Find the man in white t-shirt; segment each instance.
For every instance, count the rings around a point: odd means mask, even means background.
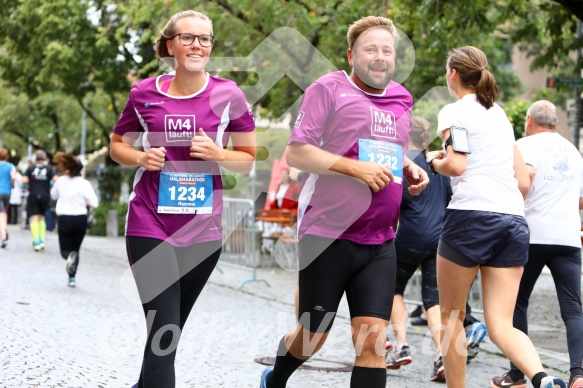
[[[521,281],[514,313],[514,327],[526,333],[528,328],[527,311],[530,296],[535,284],[545,264],[550,270],[554,279],[562,317],[566,326],[571,375],[568,387],[573,388],[583,388],[583,315],[581,301],[581,242],[580,233],[581,223],[579,211],[583,204],[583,159],[572,143],[557,133],[557,118],[555,106],[548,101],[541,100],[533,103],[527,112],[525,129],[527,137],[518,140],[517,145],[521,152],[528,169],[531,182],[531,188],[525,200],[525,217],[530,228],[529,257]],[[517,385],[524,380],[524,374],[515,366],[511,364],[511,369],[506,377]]]

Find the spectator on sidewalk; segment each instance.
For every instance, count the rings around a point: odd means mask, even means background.
[[[16,170],[13,164],[7,161],[8,157],[8,151],[4,148],[0,148],[0,244],[1,248],[5,248],[7,245],[7,214],[9,207],[11,192],[15,178]]]
[[[23,177],[23,183],[27,185],[29,193],[27,203],[27,212],[30,224],[30,229],[32,234],[33,240],[32,244],[35,251],[39,251],[45,249],[45,238],[46,230],[45,215],[49,207],[50,201],[50,191],[51,185],[58,177],[51,166],[47,164],[47,157],[45,151],[38,149],[35,153],[35,161],[32,165],[28,167]]]
[[[20,216],[22,211],[21,209],[24,193],[23,194],[22,174],[15,168],[15,177],[11,193],[9,202],[8,223],[14,225],[19,223]]]
[[[212,23],[208,15],[195,11],[184,11],[173,15],[162,30],[157,42],[157,55],[175,70],[175,75],[162,75],[141,80],[132,88],[124,110],[114,130],[111,143],[111,157],[122,165],[138,167],[129,201],[126,228],[127,252],[141,300],[148,328],[141,372],[136,387],[174,387],[176,347],[189,314],[218,261],[222,244],[222,190],[221,167],[240,174],[251,171],[256,151],[253,114],[244,95],[235,82],[209,74],[204,70],[211,54],[214,39]],[[139,136],[143,151],[133,148]],[[227,148],[230,138],[233,147]]]
[[[444,141],[444,150],[428,153],[428,164],[438,173],[452,177],[452,197],[445,214],[438,247],[437,273],[442,323],[445,327],[441,343],[447,383],[451,387],[465,387],[467,355],[463,322],[469,289],[479,270],[481,274],[484,314],[489,337],[509,359],[528,375],[535,388],[566,387],[561,379],[546,374],[536,350],[528,336],[513,327],[512,316],[523,268],[528,259],[529,228],[524,217],[524,200],[529,188],[528,172],[515,142],[513,128],[502,108],[495,103],[498,89],[495,79],[488,69],[488,62],[484,53],[476,47],[466,46],[449,51],[446,67],[446,81],[451,93],[460,100],[441,109],[438,118],[438,134]]]
[[[51,198],[56,201],[56,213],[58,217],[58,232],[60,252],[63,259],[66,259],[66,269],[68,276],[68,287],[76,287],[76,274],[80,258],[80,247],[87,231],[88,207],[94,208],[98,206],[98,198],[90,182],[80,176],[84,166],[79,159],[70,154],[60,153],[55,154],[53,161],[62,175],[56,181],[51,190]]]
[[[525,217],[530,228],[529,258],[522,275],[513,319],[514,327],[528,335],[527,311],[531,294],[544,266],[548,267],[552,275],[555,285],[562,318],[565,324],[570,364],[569,388],[583,388],[583,316],[581,300],[581,245],[580,230],[581,222],[579,210],[583,207],[583,160],[579,152],[572,143],[557,133],[558,120],[555,106],[551,102],[542,100],[534,102],[526,113],[526,137],[516,141],[525,162],[531,179],[531,187],[525,202]],[[493,381],[496,386],[527,387],[523,372],[512,362],[509,372],[501,376],[494,377]]]
[[[290,171],[285,168],[282,172],[281,179],[275,191],[269,194],[267,209],[297,209],[300,187],[298,183],[290,179]]]

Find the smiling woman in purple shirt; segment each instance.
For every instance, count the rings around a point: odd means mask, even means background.
[[[125,108],[114,130],[111,145],[111,157],[122,165],[138,167],[129,201],[126,228],[127,252],[148,324],[148,335],[138,387],[175,387],[174,361],[179,337],[192,307],[207,281],[219,258],[222,242],[222,188],[220,166],[235,172],[250,172],[255,155],[254,119],[243,93],[234,82],[208,74],[205,69],[211,53],[214,38],[211,20],[204,14],[194,11],[184,11],[172,16],[162,31],[157,43],[157,55],[175,69],[175,75],[163,75],[142,80],[132,88]],[[228,141],[232,141],[232,149],[227,150]],[[132,147],[137,143],[143,150]]]

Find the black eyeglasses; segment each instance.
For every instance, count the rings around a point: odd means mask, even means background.
[[[179,33],[170,38],[172,39],[178,36],[181,44],[185,46],[189,46],[193,44],[197,37],[199,41],[199,44],[203,47],[208,47],[212,46],[214,39],[214,35],[198,35],[187,33]]]

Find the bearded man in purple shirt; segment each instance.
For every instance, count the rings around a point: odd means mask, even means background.
[[[392,80],[395,67],[395,52],[399,36],[391,20],[381,17],[367,16],[353,23],[348,30],[348,60],[353,72],[336,71],[319,78],[306,90],[286,153],[288,165],[307,172],[303,179],[298,211],[299,261],[299,321],[297,327],[282,338],[274,367],[264,370],[261,380],[261,388],[284,388],[291,374],[323,345],[330,330],[342,296],[346,293],[350,312],[356,356],[351,379],[351,387],[377,388],[386,386],[385,351],[386,328],[389,322],[395,285],[396,259],[394,243],[404,178],[410,183],[409,192],[417,196],[429,182],[426,172],[404,155],[409,135],[413,99],[406,89]]]

